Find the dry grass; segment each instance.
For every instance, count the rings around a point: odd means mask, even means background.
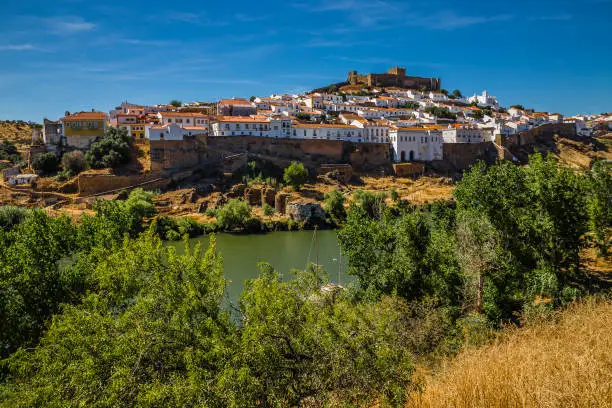
[[[510,331],[494,344],[480,348],[465,351],[445,366],[438,375],[425,379],[425,390],[420,396],[416,394],[408,407],[432,408],[437,407],[473,408],[520,407],[612,407],[612,302],[588,300],[564,312],[557,324],[547,323]]]

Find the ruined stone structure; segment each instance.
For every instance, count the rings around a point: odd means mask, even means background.
[[[382,87],[399,87],[413,89],[419,89],[424,88],[429,91],[439,91],[441,88],[441,82],[440,78],[426,78],[410,76],[406,76],[406,72],[405,68],[396,67],[389,69],[387,73],[377,74],[372,73],[363,75],[357,73],[357,71],[350,71],[348,74],[348,81],[351,85],[364,84],[371,87],[377,86]]]

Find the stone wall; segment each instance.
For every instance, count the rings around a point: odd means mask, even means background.
[[[166,188],[173,180],[168,177],[164,177],[160,174],[142,175],[118,176],[108,172],[103,172],[95,171],[81,173],[78,178],[79,195],[83,196],[88,195],[92,195],[119,190],[133,186],[141,185],[142,188],[147,190],[162,189]]]
[[[569,138],[571,139],[577,137],[575,124],[569,123],[561,123],[559,124],[548,124],[536,127],[527,131],[522,132],[512,135],[506,136],[496,135],[496,142],[505,147],[510,148],[520,146],[529,146],[537,144],[551,144],[555,135],[565,138]]]
[[[188,137],[183,140],[149,140],[150,147],[151,169],[153,172],[191,168],[196,166],[200,163],[200,158],[197,139],[194,137]]]
[[[492,142],[483,142],[481,143],[447,143],[443,144],[443,161],[452,166],[453,170],[459,171],[467,169],[480,160],[484,160],[488,163],[494,163],[498,154]]]
[[[219,162],[225,157],[232,154],[248,154],[273,161],[277,157],[278,165],[284,166],[292,160],[301,161],[305,166],[315,169],[323,164],[344,163],[350,163],[355,169],[366,171],[390,164],[389,144],[380,143],[354,143],[335,140],[287,139],[266,138],[254,136],[213,136],[207,138],[206,143],[205,162],[210,163]]]
[[[425,167],[424,163],[398,163],[393,165],[394,172],[397,177],[415,177],[420,176],[424,173]]]

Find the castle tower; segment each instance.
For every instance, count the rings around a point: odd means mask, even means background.
[[[407,76],[406,75],[406,69],[402,67],[393,67],[388,70],[388,72],[389,74],[398,76],[403,77]]]

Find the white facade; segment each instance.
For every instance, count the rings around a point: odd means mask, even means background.
[[[307,139],[341,140],[355,142],[364,142],[364,129],[349,125],[314,124],[294,124],[292,127],[292,138]]]
[[[468,98],[468,102],[471,103],[476,103],[480,106],[488,106],[497,107],[499,106],[497,98],[494,96],[490,96],[486,90],[484,90],[482,94],[478,95],[474,94],[472,97]]]
[[[442,160],[443,156],[443,140],[439,131],[423,128],[394,128],[390,130],[390,138],[395,162],[416,161],[425,161]]]
[[[442,134],[444,143],[479,143],[484,141],[484,131],[476,127],[470,126],[457,126],[451,128],[442,130]]]
[[[283,116],[269,118],[263,117],[222,117],[218,118],[217,122],[212,124],[212,136],[254,136],[278,138],[287,138],[291,137],[291,119]]]
[[[182,112],[159,112],[157,115],[161,122],[161,124],[177,124],[180,126],[190,126],[203,127],[208,126],[208,117],[205,115],[200,113]]]
[[[145,137],[150,140],[182,140],[187,136],[194,136],[207,133],[207,128],[203,127],[192,127],[188,126],[182,127],[175,123],[170,124],[145,127]]]

